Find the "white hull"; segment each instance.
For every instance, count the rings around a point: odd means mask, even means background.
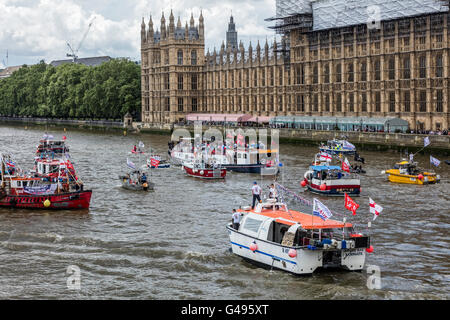
[[[365,262],[365,248],[341,249],[324,249],[318,248],[312,251],[306,247],[287,247],[280,244],[261,240],[241,233],[234,229],[229,225],[227,228],[229,233],[232,251],[233,253],[246,259],[265,266],[282,270],[298,275],[307,274],[311,274],[319,268],[336,267],[352,271],[362,270]],[[297,256],[293,258],[288,255],[290,249],[296,250]],[[250,248],[253,242],[257,244],[257,250],[253,252]],[[333,255],[333,259],[329,258]]]

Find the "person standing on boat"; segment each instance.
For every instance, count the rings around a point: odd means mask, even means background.
[[[233,227],[235,230],[239,230],[240,222],[241,218],[241,214],[234,209],[233,210],[232,219]]]
[[[278,196],[277,191],[274,185],[275,184],[271,184],[269,188],[269,198],[272,199],[276,199],[278,202]]]
[[[261,202],[261,198],[260,197],[262,190],[260,186],[258,185],[256,181],[255,180],[254,185],[252,188],[253,199],[252,202],[252,209],[254,209],[256,200],[258,200],[258,202]]]

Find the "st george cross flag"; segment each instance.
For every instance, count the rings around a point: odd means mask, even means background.
[[[429,137],[425,137],[424,140],[424,147],[428,146],[429,144],[430,146],[430,142]]]
[[[318,200],[315,198],[314,197],[313,214],[313,215],[317,216],[324,220],[325,221],[331,217],[332,215],[331,211],[323,204]]]
[[[431,164],[432,164],[437,167],[440,165],[440,161],[439,160],[435,158],[430,155],[430,160]]]
[[[330,161],[332,160],[332,156],[325,152],[322,152],[318,155],[320,155],[320,160]]]
[[[347,158],[345,158],[345,159],[342,163],[342,169],[343,171],[350,172],[350,164]]]
[[[356,211],[359,207],[359,204],[358,204],[351,199],[351,197],[349,197],[345,192],[345,208],[353,212],[353,215],[356,215]]]
[[[374,219],[372,220],[375,220],[382,211],[383,209],[380,205],[376,204],[370,197],[369,200],[370,212],[374,214]]]
[[[136,167],[134,163],[132,162],[127,158],[127,166],[132,169],[136,169]]]

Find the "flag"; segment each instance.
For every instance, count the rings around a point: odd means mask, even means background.
[[[132,169],[136,169],[136,167],[134,163],[132,162],[127,158],[127,166]]]
[[[437,167],[440,165],[440,161],[439,160],[435,158],[430,155],[430,160],[431,164],[432,164]]]
[[[382,211],[383,209],[380,205],[376,204],[370,197],[369,199],[370,213],[373,213],[374,215],[374,219],[372,220],[375,220]]]
[[[358,204],[351,199],[350,196],[347,195],[347,193],[345,193],[345,208],[353,212],[353,215],[356,215],[356,211],[359,207],[359,204]]]
[[[429,137],[425,137],[424,140],[424,147],[426,147],[431,143],[429,139]]]
[[[323,204],[318,200],[315,198],[314,197],[313,214],[314,215],[320,217],[321,219],[325,221],[331,217],[332,215],[331,211]]]
[[[10,167],[11,168],[15,168],[15,163],[12,161],[6,161],[6,166]]]
[[[160,162],[160,161],[152,157],[150,160],[150,162],[151,166],[157,168]]]
[[[354,150],[357,148],[354,145],[349,142],[345,140],[343,142],[343,148],[346,149],[350,150]]]
[[[325,152],[322,152],[318,155],[320,155],[320,160],[332,161],[330,160],[332,160],[332,156],[329,154]]]
[[[414,154],[410,153],[409,158],[410,162],[413,162]]]
[[[347,158],[345,158],[345,159],[342,163],[342,169],[343,171],[350,172],[350,164]]]
[[[143,142],[141,141],[139,141],[139,145],[138,143],[139,148],[144,148],[145,146]]]

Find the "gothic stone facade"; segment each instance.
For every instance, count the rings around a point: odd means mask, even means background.
[[[241,42],[238,49],[234,50],[222,44],[221,51],[204,54],[204,28],[202,15],[197,27],[191,17],[190,27],[184,27],[185,35],[181,36],[181,23],[175,28],[172,14],[166,30],[164,16],[161,21],[161,32],[153,33],[153,25],[150,20],[148,32],[144,22],[142,28],[142,122],[172,123],[183,119],[187,113],[248,113],[258,116],[293,115],[399,117],[409,121],[411,129],[443,130],[450,126],[449,96],[450,54],[449,48],[450,32],[450,13],[438,13],[381,22],[380,29],[368,29],[366,24],[319,31],[300,29],[291,31],[289,37],[290,47],[288,56],[282,48],[286,47],[283,40],[278,49],[276,42],[270,45],[266,42],[262,51],[259,42],[254,52],[251,44],[246,51]]]

